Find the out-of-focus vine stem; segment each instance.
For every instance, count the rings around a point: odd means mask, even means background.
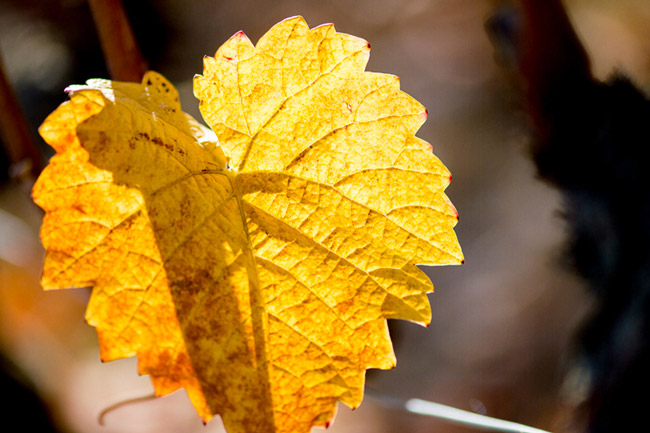
[[[0,130],[8,157],[14,168],[18,168],[19,173],[13,173],[18,177],[31,174],[34,178],[39,174],[43,167],[43,160],[41,152],[30,130],[23,112],[14,93],[4,69],[0,54]]]
[[[372,398],[377,402],[385,407],[393,409],[405,410],[411,413],[428,416],[484,431],[488,430],[506,433],[550,433],[550,432],[521,424],[503,420],[458,409],[449,406],[414,398],[406,400],[391,396],[366,390],[366,395]]]
[[[522,55],[520,67],[522,75],[526,82],[528,109],[531,115],[536,134],[543,139],[551,132],[546,129],[552,126],[547,123],[554,121],[550,118],[557,110],[552,104],[559,92],[574,93],[578,86],[592,81],[589,59],[572,26],[561,0],[520,0],[523,15],[523,31],[521,45]]]
[[[139,82],[147,69],[147,64],[140,51],[127,17],[121,0],[89,0],[91,10],[106,62],[111,76],[113,80]]]

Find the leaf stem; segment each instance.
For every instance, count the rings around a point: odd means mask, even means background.
[[[114,80],[140,82],[148,66],[141,53],[128,20],[121,0],[89,0],[90,7],[97,30],[107,66],[111,76]]]
[[[16,177],[30,174],[35,178],[39,174],[43,167],[43,158],[40,150],[30,130],[26,119],[4,70],[2,59],[0,54],[0,132],[3,136],[3,141],[7,155],[12,164],[14,169],[23,166],[24,170],[22,173],[17,173]]]
[[[383,405],[391,408],[405,410],[412,413],[443,419],[454,423],[461,424],[479,429],[486,430],[497,431],[507,433],[550,433],[550,432],[513,422],[503,420],[455,408],[445,405],[415,398],[404,400],[393,397],[375,393],[371,393],[365,392],[368,396],[375,399]]]

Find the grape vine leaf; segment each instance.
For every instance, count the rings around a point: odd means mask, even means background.
[[[393,368],[395,360],[385,319],[398,317],[427,325],[431,313],[426,293],[434,290],[429,279],[416,265],[458,264],[464,260],[453,229],[458,215],[443,192],[450,180],[449,172],[431,152],[431,146],[414,135],[426,118],[424,107],[399,89],[398,77],[364,71],[369,55],[369,43],[325,25],[310,29],[300,16],[277,23],[254,47],[242,32],[235,34],[213,56],[204,58],[204,75],[195,77],[194,91],[210,131],[181,110],[176,89],[160,74],[148,71],[141,84],[92,79],[86,85],[69,87],[70,98],[46,119],[39,132],[57,152],[34,185],[33,200],[46,211],[40,235],[47,253],[42,278],[43,288],[94,287],[85,319],[97,328],[102,361],[138,355],[139,373],[150,375],[157,395],[163,396],[183,387],[204,421],[220,413],[228,432],[308,432],[312,426],[329,424],[339,400],[353,408],[361,403],[366,368]]]

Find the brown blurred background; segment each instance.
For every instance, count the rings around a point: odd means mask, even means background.
[[[591,304],[578,281],[560,263],[564,239],[558,194],[536,180],[533,167],[526,155],[526,121],[514,76],[495,62],[494,51],[483,29],[486,18],[505,2],[485,0],[275,0],[125,1],[125,5],[142,50],[149,63],[178,86],[184,110],[200,118],[191,90],[193,74],[201,72],[203,54],[212,55],[227,38],[242,28],[254,43],[273,24],[291,15],[303,15],[311,27],[332,21],[340,31],[363,37],[373,45],[368,70],[400,75],[403,89],[427,106],[430,116],[418,135],[427,140],[454,175],[448,194],[461,215],[457,231],[467,262],[461,267],[426,268],[437,290],[430,298],[434,317],[429,329],[401,321],[392,324],[398,361],[395,371],[369,373],[368,388],[374,394],[404,398],[416,397],[560,432],[573,400],[579,393],[564,379],[571,361],[573,334]],[[107,414],[104,427],[98,424],[98,413],[114,403],[152,393],[148,377],[138,377],[134,359],[101,364],[94,330],[83,321],[87,290],[42,292],[38,282],[43,254],[38,238],[41,211],[30,200],[29,185],[10,178],[8,156],[0,154],[0,349],[31,381],[64,432],[223,432],[219,418],[203,426],[183,391],[159,400],[131,404]],[[52,154],[35,132],[45,116],[65,100],[64,86],[107,75],[88,5],[82,0],[2,0],[0,7],[0,55],[33,133],[47,158]],[[650,4],[645,0],[568,0],[569,13],[592,58],[595,74],[603,79],[615,68],[626,72],[643,87],[650,83]],[[356,412],[342,406],[330,431],[364,433],[461,433],[475,430],[385,407],[370,395]],[[30,417],[4,409],[2,413],[29,427]]]

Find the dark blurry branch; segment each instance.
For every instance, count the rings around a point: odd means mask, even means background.
[[[557,0],[521,0],[522,24],[519,45],[520,52],[519,67],[522,75],[527,83],[525,91],[534,132],[540,141],[548,141],[553,133],[552,129],[556,127],[558,118],[567,115],[563,111],[566,95],[578,94],[592,85],[593,79],[590,69],[590,61],[573,28],[561,1]],[[574,99],[581,100],[581,94]],[[533,152],[541,150],[534,147]]]
[[[112,79],[117,80],[139,82],[146,71],[148,66],[141,53],[128,20],[121,0],[89,0],[90,7],[100,40],[105,59]]]
[[[5,73],[3,63],[0,55],[0,132],[2,135],[8,157],[14,167],[24,166],[24,172],[16,174],[20,175],[29,173],[35,177],[39,174],[43,167],[42,155],[36,142],[29,129],[26,119]]]
[[[520,0],[514,19],[497,17],[490,22],[489,30],[503,30],[497,41],[512,39],[509,44],[517,48],[517,63],[531,120],[532,155],[540,176],[558,189],[563,197],[563,211],[569,234],[567,257],[577,274],[582,277],[597,301],[596,306],[579,334],[580,358],[576,363],[583,370],[585,398],[574,417],[585,433],[601,433],[638,431],[638,425],[645,425],[650,379],[650,276],[650,173],[647,166],[650,159],[650,100],[620,72],[605,82],[597,81],[590,72],[589,59],[573,28],[560,0]]]

